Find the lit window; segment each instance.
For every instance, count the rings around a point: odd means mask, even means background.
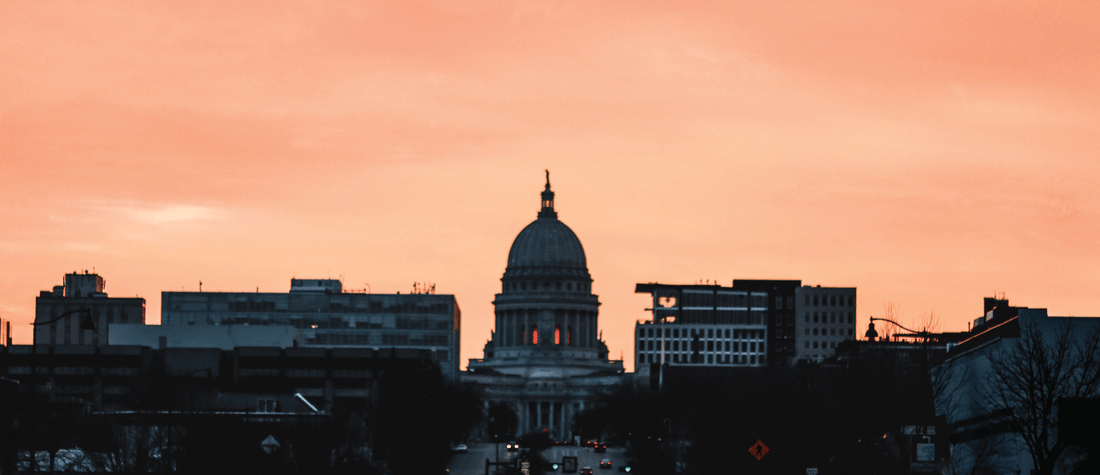
[[[554,336],[554,344],[556,345],[560,345],[561,343],[561,334],[560,327],[555,327]]]
[[[531,338],[532,345],[537,345],[538,343],[538,330],[537,326],[533,326],[532,329],[532,340]]]

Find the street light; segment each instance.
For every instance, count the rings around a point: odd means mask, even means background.
[[[892,320],[884,318],[880,318],[870,317],[869,326],[865,336],[872,341],[879,336],[872,322],[876,320],[888,322],[895,325],[901,329],[923,338],[927,342],[931,334],[927,330],[917,331],[911,330]]]
[[[92,318],[92,312],[90,307],[84,307],[78,309],[63,313],[48,321],[42,322],[32,322],[31,325],[36,326],[48,325],[56,322],[72,314],[80,312],[84,313],[84,318],[81,323],[80,330],[89,330],[96,331],[96,326],[95,322]]]

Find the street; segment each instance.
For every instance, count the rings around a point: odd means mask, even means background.
[[[595,453],[592,447],[557,446],[547,449],[544,454],[547,461],[561,464],[564,456],[576,456],[578,461],[577,466],[577,474],[582,467],[591,467],[595,473],[618,473],[618,469],[625,461],[625,449],[609,447],[606,453]],[[468,452],[455,454],[448,468],[448,473],[455,475],[485,475],[485,460],[495,461],[497,454],[496,450],[497,444],[487,443],[473,443],[468,445]],[[505,444],[501,443],[499,447],[499,454],[501,462],[514,460],[520,452],[509,452],[505,450]],[[599,462],[603,459],[609,459],[612,463],[612,468],[600,470]],[[557,473],[562,473],[561,467]]]

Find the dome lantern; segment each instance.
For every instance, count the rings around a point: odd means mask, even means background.
[[[549,172],[547,168],[546,173],[546,183],[544,191],[541,193],[542,203],[540,212],[538,214],[538,218],[556,218],[557,214],[554,208],[554,193],[551,189],[549,178]]]

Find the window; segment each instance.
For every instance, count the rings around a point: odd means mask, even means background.
[[[835,306],[836,306],[837,302],[836,296],[835,295],[830,298],[830,305]]]
[[[713,364],[714,360],[713,359],[713,355],[707,355],[707,363],[709,364]]]
[[[775,308],[778,309],[782,309],[783,307],[782,297],[776,295],[775,300]]]
[[[849,324],[854,323],[853,319],[853,315],[850,311],[848,314],[847,324],[848,322]]]
[[[818,328],[814,328],[813,331],[813,335],[816,336],[819,334],[819,330]]]
[[[731,342],[727,341],[725,343],[725,351],[730,351],[731,346]]]
[[[559,326],[556,326],[554,332],[554,344],[556,345],[560,345],[561,343],[561,330]]]
[[[816,308],[817,304],[817,297],[818,296],[814,295],[814,305]]]
[[[538,327],[533,325],[532,330],[532,340],[531,338],[532,345],[537,345],[538,343]]]
[[[805,305],[810,305],[810,297],[811,296],[807,295],[805,297]]]
[[[264,413],[272,413],[279,412],[278,401],[275,399],[257,399],[257,412]]]
[[[813,323],[819,323],[819,316],[818,312],[814,312],[813,319]]]
[[[817,341],[814,341],[813,343],[813,347],[814,349],[818,349],[819,345]]]

